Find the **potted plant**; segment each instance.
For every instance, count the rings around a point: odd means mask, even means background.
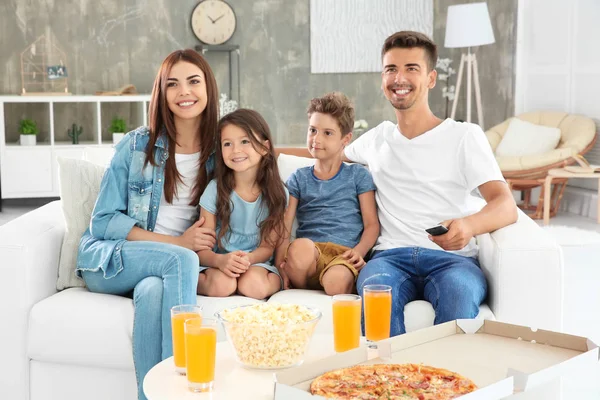
[[[36,136],[39,132],[37,125],[34,120],[28,119],[21,119],[19,128],[20,138],[20,145],[26,145],[31,146],[36,145]]]
[[[116,144],[123,138],[127,128],[126,129],[126,124],[124,120],[118,117],[114,117],[109,128],[109,132],[113,134],[112,135],[113,144]]]

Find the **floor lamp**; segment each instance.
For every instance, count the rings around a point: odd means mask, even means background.
[[[451,119],[455,118],[457,103],[459,97],[465,63],[467,71],[467,112],[466,121],[471,123],[471,84],[474,83],[479,126],[484,127],[479,79],[476,56],[471,53],[471,47],[494,43],[495,39],[486,2],[455,5],[448,7],[445,41],[445,48],[467,48],[467,53],[462,53],[457,78],[455,95],[452,106]]]

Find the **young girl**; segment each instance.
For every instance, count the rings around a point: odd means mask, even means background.
[[[134,314],[133,335],[133,356],[138,388],[138,399],[145,399],[142,388],[144,376],[155,364],[172,355],[172,341],[170,319],[170,308],[179,304],[196,304],[196,291],[199,263],[196,251],[213,248],[215,241],[214,229],[208,229],[202,219],[198,220],[197,204],[212,174],[214,144],[218,118],[218,92],[214,76],[207,62],[194,50],[180,50],[172,53],[163,61],[154,83],[149,110],[149,127],[141,127],[129,133],[116,147],[116,152],[110,166],[104,175],[89,227],[80,241],[77,268],[90,291],[118,295],[129,295],[133,289]]]
[[[201,217],[205,218],[205,227],[216,228],[217,236],[217,250],[204,250],[197,252],[201,263],[198,285],[198,294],[217,297],[225,297],[237,292],[242,295],[258,299],[263,299],[282,289],[282,281],[278,271],[272,262],[273,252],[284,232],[283,217],[287,202],[287,192],[280,177],[270,131],[266,122],[255,110],[239,109],[221,118],[218,127],[218,138],[216,146],[216,178],[209,183],[200,200]]]

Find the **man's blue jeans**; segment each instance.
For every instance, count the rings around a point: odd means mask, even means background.
[[[358,293],[362,296],[365,285],[380,284],[392,286],[392,310],[390,335],[395,336],[405,333],[404,308],[407,303],[416,300],[425,300],[431,303],[435,311],[435,324],[461,319],[476,318],[479,308],[487,293],[487,283],[476,259],[453,254],[445,251],[415,247],[413,248],[397,248],[376,252],[359,273],[357,284]]]
[[[172,334],[170,316],[171,307],[181,304],[197,304],[196,294],[199,266],[198,256],[191,250],[174,245],[155,242],[127,241],[122,245],[121,254],[124,269],[115,276],[108,279],[104,278],[102,270],[94,271],[82,271],[82,276],[89,290],[93,292],[121,295],[125,295],[133,291],[134,314],[133,335],[133,356],[138,389],[138,399],[146,400],[142,387],[145,375],[153,366],[172,355]]]

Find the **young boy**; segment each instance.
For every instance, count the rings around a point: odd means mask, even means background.
[[[322,289],[329,295],[352,293],[358,272],[365,264],[364,258],[373,246],[379,234],[379,227],[375,198],[375,185],[368,169],[358,164],[343,164],[342,159],[344,148],[351,142],[354,119],[354,109],[347,97],[341,93],[328,93],[322,97],[312,99],[307,110],[309,121],[307,136],[307,146],[310,153],[316,160],[314,167],[300,168],[291,175],[286,183],[290,196],[285,218],[287,233],[291,232],[293,220],[297,216],[298,226],[295,239],[290,245],[289,236],[285,237],[277,249],[276,262],[280,269],[285,287],[316,289]]]

